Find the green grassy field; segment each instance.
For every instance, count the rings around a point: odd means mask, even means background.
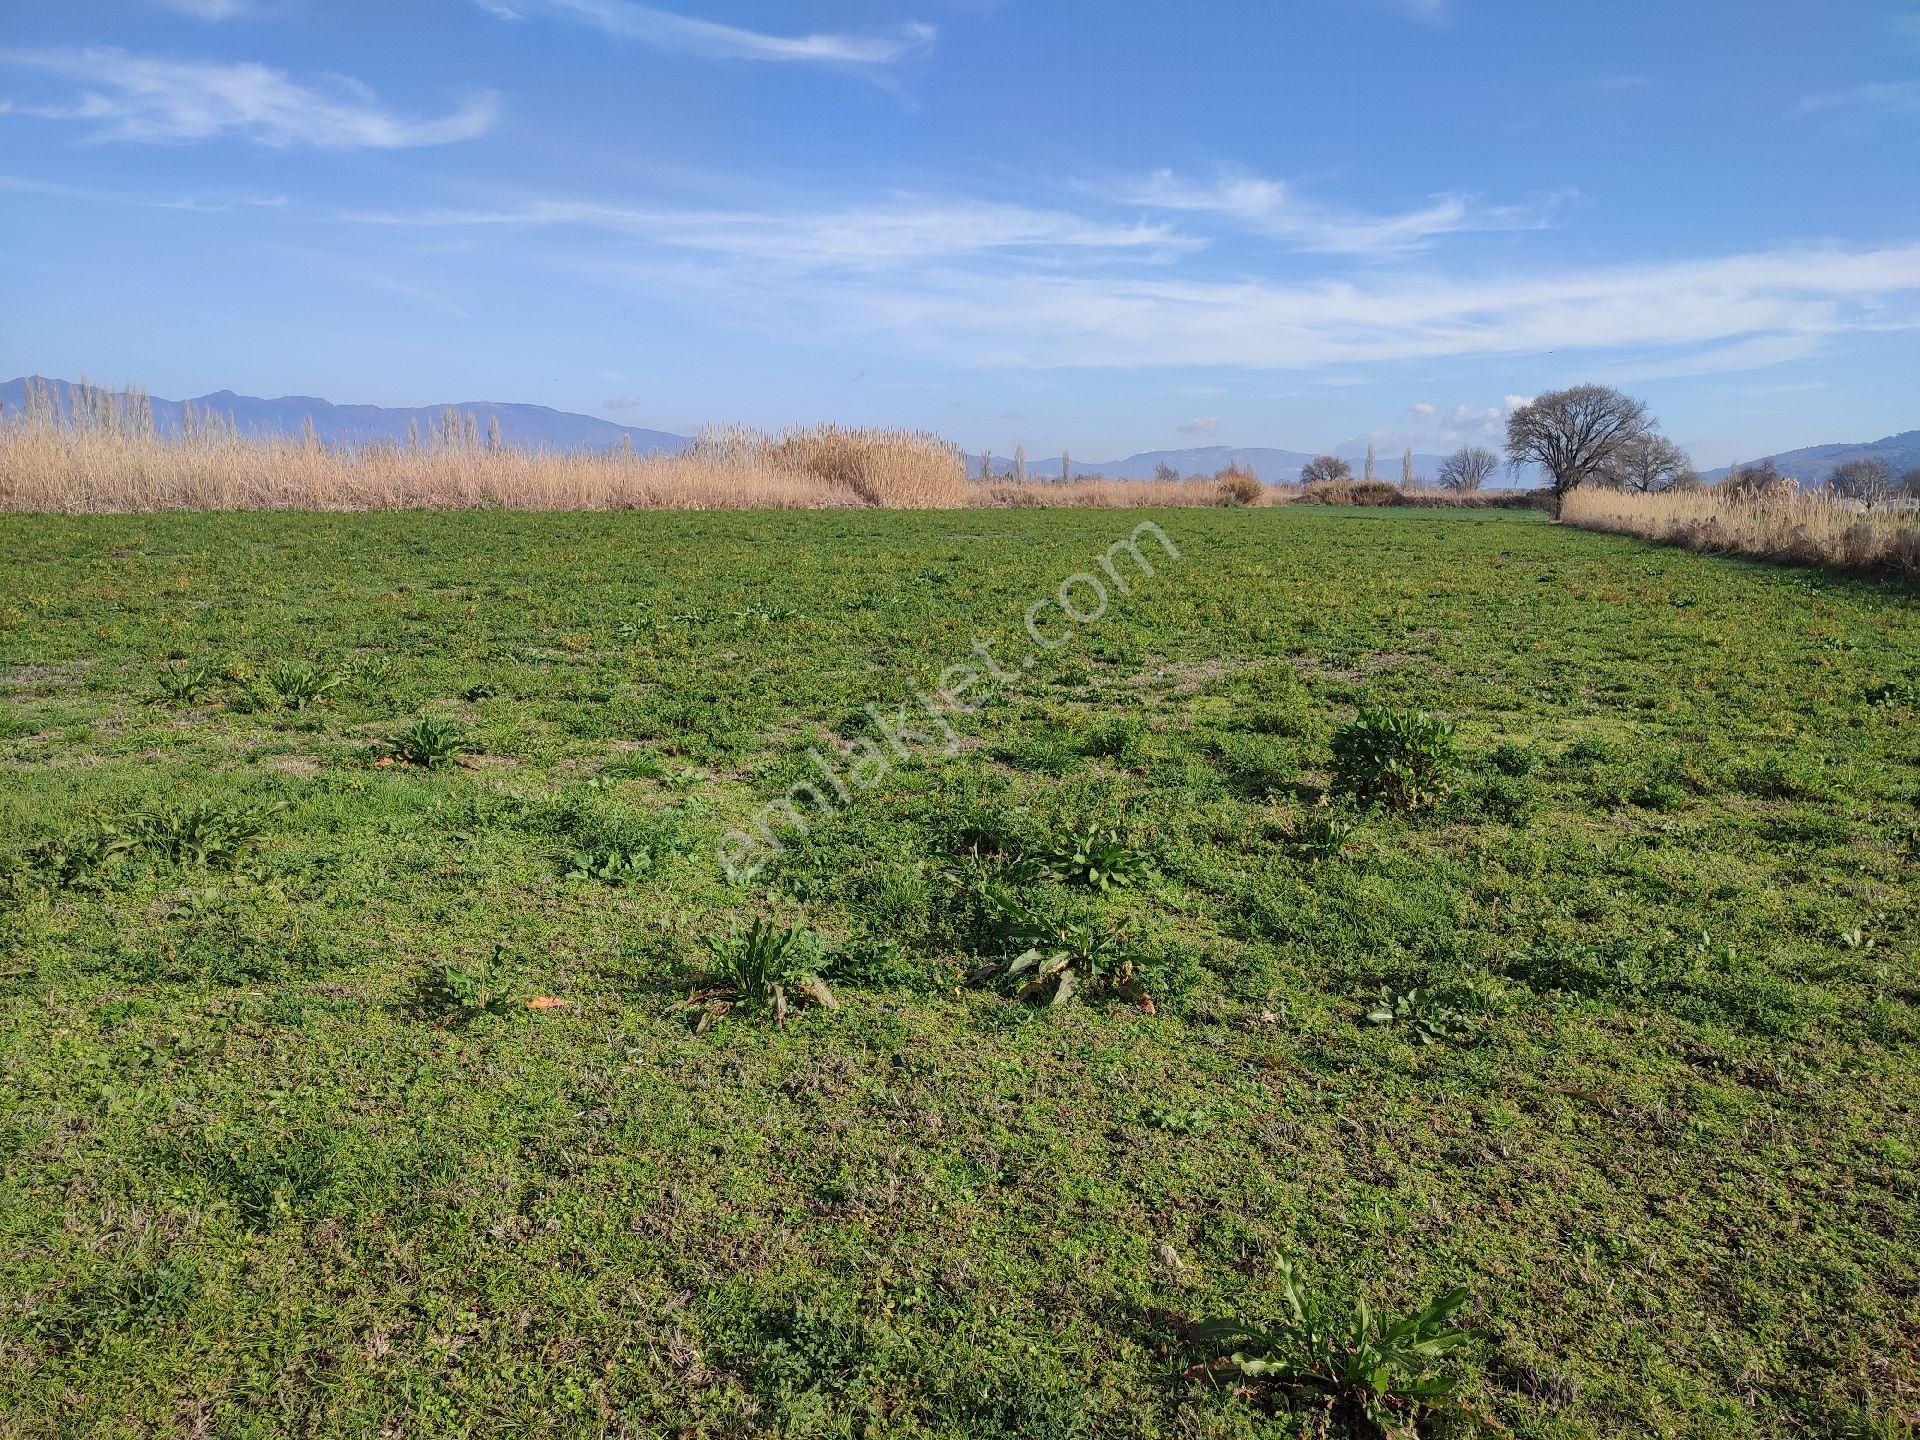
[[[1080,627],[1043,608],[1040,659],[1021,617],[1143,518],[1118,512],[0,516],[0,1136],[0,1436],[1312,1436],[1325,1416],[1187,1376],[1205,1317],[1276,1318],[1283,1256],[1327,1299],[1405,1310],[1460,1284],[1486,1340],[1458,1369],[1474,1408],[1515,1436],[1898,1436],[1920,1420],[1920,983],[1920,614],[1913,591],[1709,558],[1550,526],[1534,514],[1288,509],[1157,513],[1179,552]],[[980,640],[1012,676],[952,720],[957,745],[917,749],[738,883],[716,861],[719,840],[894,708]],[[1463,765],[1435,809],[1322,822],[1332,734],[1365,702],[1426,709],[1456,721]],[[1127,948],[1155,1005],[1097,996],[1046,1009],[968,974],[1009,951],[988,899],[1006,891]],[[740,1012],[695,1035],[684,1004],[716,938],[760,916],[795,925],[842,1008],[800,1008],[784,1028]],[[1088,824],[1116,827],[1151,869],[1107,893],[1020,865]],[[378,763],[420,715],[453,718],[474,747],[454,764]],[[1392,1024],[1367,1022],[1382,993],[1422,992]]]

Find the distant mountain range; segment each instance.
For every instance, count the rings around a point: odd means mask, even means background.
[[[423,438],[430,436],[446,405],[411,408],[336,404],[320,397],[288,396],[269,399],[222,391],[191,398],[193,409],[230,416],[242,434],[300,434],[309,419],[318,438],[329,443],[357,444],[372,441],[404,441],[414,424]],[[472,416],[483,436],[491,419],[498,419],[505,443],[527,449],[615,448],[625,440],[638,452],[676,452],[688,446],[688,439],[677,434],[621,425],[595,417],[528,404],[471,401],[454,404],[455,409]],[[167,435],[179,431],[183,402],[154,397],[152,403],[156,428]],[[0,383],[0,415],[19,413],[24,404],[25,377]],[[48,380],[64,404],[72,387],[64,380]]]
[[[1864,443],[1819,445],[1775,454],[1771,457],[1783,474],[1800,479],[1805,486],[1822,482],[1835,466],[1856,459],[1881,459],[1896,476],[1920,466],[1920,430],[1912,430]],[[1702,478],[1713,484],[1726,477],[1731,467],[1724,467],[1702,473]],[[1756,456],[1742,464],[1756,463],[1766,457]]]
[[[412,408],[336,404],[320,397],[286,396],[269,399],[221,391],[192,398],[193,408],[228,415],[243,434],[299,434],[310,419],[317,438],[332,444],[406,440],[410,424],[429,437],[447,405]],[[473,401],[456,403],[453,408],[472,415],[481,433],[497,418],[506,444],[529,449],[610,449],[627,442],[637,452],[680,452],[691,443],[688,437],[529,404]],[[1139,453],[1114,461],[1072,460],[1073,475],[1109,478],[1147,478],[1163,463],[1183,476],[1210,475],[1235,463],[1269,483],[1293,481],[1316,452],[1213,445]],[[1820,445],[1773,455],[1782,472],[1816,484],[1838,463],[1857,458],[1882,458],[1897,475],[1920,464],[1920,429],[1866,443]],[[180,429],[183,402],[153,398],[155,425],[165,434]],[[0,419],[24,408],[25,377],[0,383]],[[1027,459],[1027,473],[1037,480],[1061,475],[1061,456]],[[1385,451],[1375,458],[1378,477],[1397,482],[1400,477],[1401,455]],[[1414,454],[1415,477],[1424,481],[1436,478],[1443,456]],[[1356,439],[1330,451],[1362,470],[1367,442]],[[1009,473],[1011,458],[995,454],[992,463],[996,474]],[[72,388],[67,381],[49,380],[63,402]],[[1725,467],[1702,474],[1710,483],[1726,477]],[[970,473],[979,474],[980,456],[965,456]]]

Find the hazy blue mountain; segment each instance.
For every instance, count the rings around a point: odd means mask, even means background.
[[[446,405],[406,408],[334,403],[320,397],[288,396],[266,399],[223,390],[191,399],[194,408],[230,416],[243,434],[299,434],[310,418],[317,438],[330,443],[361,443],[377,440],[405,440],[411,421],[424,437],[430,436]],[[473,416],[479,432],[484,437],[490,419],[498,418],[504,442],[520,448],[561,450],[617,448],[625,437],[637,452],[678,452],[689,443],[686,436],[622,425],[594,417],[530,404],[471,401],[455,403],[454,408]],[[183,402],[153,397],[156,428],[167,434],[179,430]],[[0,383],[0,415],[18,413],[24,402],[25,378]],[[49,382],[64,402],[70,388],[67,381]]]
[[[1896,476],[1920,466],[1920,430],[1912,430],[1870,442],[1820,445],[1775,454],[1771,456],[1783,474],[1797,478],[1808,485],[1821,482],[1836,465],[1855,459],[1877,458],[1885,462]],[[1712,484],[1727,477],[1728,467],[1701,473]],[[1754,456],[1742,464],[1753,463],[1768,457]]]

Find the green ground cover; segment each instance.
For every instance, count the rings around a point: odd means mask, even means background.
[[[1894,1436],[1920,1419],[1920,982],[1920,614],[1913,591],[1700,556],[1552,526],[1533,514],[1282,509],[1155,514],[1177,549],[1080,627],[1043,607],[1038,653],[1021,617],[1143,519],[1118,512],[0,516],[0,1435],[1308,1436],[1350,1419],[1198,1374],[1203,1319],[1280,1320],[1286,1260],[1314,1294],[1403,1313],[1458,1285],[1484,1341],[1440,1362],[1477,1415],[1515,1436]],[[970,653],[977,638],[1014,678],[980,686],[951,746],[923,746],[797,834],[749,881],[728,878],[715,846],[816,767]],[[758,918],[803,927],[791,948],[840,1006],[798,1005],[784,1027],[739,1009],[697,1035],[686,1002],[721,940]],[[1352,718],[1365,705],[1446,716],[1459,757],[1424,810],[1351,804]],[[1035,939],[1070,950],[1089,983],[1061,1006],[1023,1004],[1001,969]]]

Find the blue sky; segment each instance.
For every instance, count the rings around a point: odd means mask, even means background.
[[[8,8],[0,28],[0,369],[136,382],[167,397],[223,389],[394,404],[480,399],[533,401],[683,433],[709,421],[893,423],[938,430],[969,447],[1100,459],[1206,442],[1313,449],[1364,436],[1432,451],[1493,435],[1516,396],[1598,378],[1641,393],[1702,465],[1920,426],[1920,0],[1611,0],[1604,8],[1494,0],[1272,0],[1185,4],[1074,0],[725,0],[668,9],[615,0],[95,0]]]

